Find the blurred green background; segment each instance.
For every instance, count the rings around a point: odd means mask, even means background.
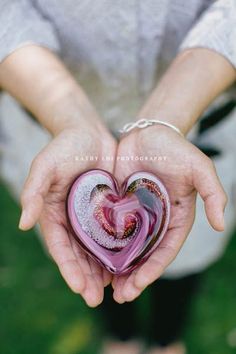
[[[17,228],[20,210],[9,194],[4,186],[0,182],[0,229],[1,233],[0,266],[0,354],[88,354],[97,353],[105,332],[102,325],[102,315],[97,309],[89,309],[80,298],[69,290],[60,276],[57,268],[46,255],[39,241],[34,232],[21,233]],[[192,307],[191,316],[185,334],[185,340],[190,354],[232,354],[236,352],[236,239],[234,236],[223,258],[203,275],[201,290],[196,296]],[[140,312],[145,311],[145,295],[139,299]]]

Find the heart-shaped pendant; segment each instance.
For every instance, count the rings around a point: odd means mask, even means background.
[[[168,194],[162,182],[153,174],[145,172],[137,172],[131,175],[125,180],[120,188],[114,177],[109,173],[103,170],[97,169],[87,171],[79,176],[72,185],[67,198],[67,209],[68,219],[71,226],[73,235],[81,247],[94,259],[113,274],[123,274],[129,272],[145,261],[156,248],[158,246],[167,230],[170,216],[170,204]]]

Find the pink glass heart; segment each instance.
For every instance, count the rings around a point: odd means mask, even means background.
[[[119,189],[118,184],[114,177],[109,173],[103,170],[96,169],[87,171],[79,176],[72,185],[67,198],[67,212],[73,235],[81,247],[94,259],[111,272],[115,274],[125,273],[129,272],[145,261],[160,243],[168,227],[170,212],[170,204],[168,194],[162,182],[153,174],[145,172],[137,172],[128,177]]]

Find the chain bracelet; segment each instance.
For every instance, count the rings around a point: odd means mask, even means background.
[[[172,129],[176,132],[183,137],[184,137],[184,134],[175,126],[170,123],[168,123],[164,121],[153,119],[148,119],[142,118],[144,119],[139,119],[139,120],[135,122],[131,122],[124,125],[122,129],[118,130],[120,131],[118,132],[122,134],[127,133],[136,128],[142,129],[152,125],[158,124],[166,126]]]

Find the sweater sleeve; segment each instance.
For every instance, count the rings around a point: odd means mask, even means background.
[[[0,0],[0,62],[17,49],[28,44],[35,44],[46,47],[53,51],[59,51],[59,42],[53,25],[34,7],[31,0]]]
[[[188,48],[201,47],[211,49],[222,55],[229,60],[234,67],[236,67],[236,0],[217,0],[204,12],[199,20],[187,35],[179,49],[181,51]]]

